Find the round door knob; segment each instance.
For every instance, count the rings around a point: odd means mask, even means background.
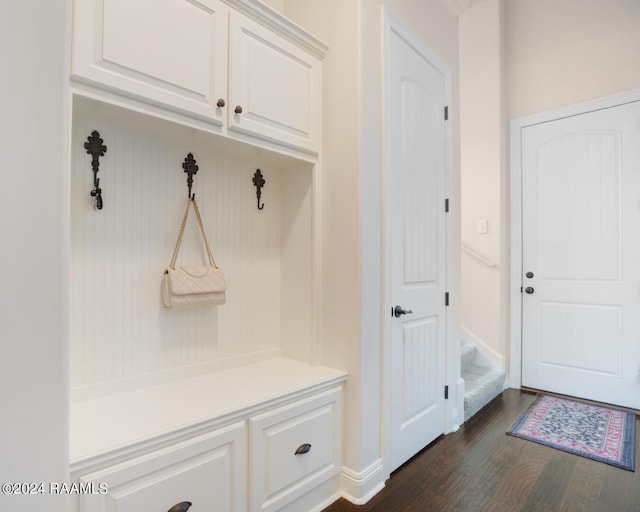
[[[530,279],[534,277],[534,273],[530,271],[526,273],[526,277]]]
[[[407,314],[411,314],[414,312],[411,310],[405,310],[400,306],[398,305],[394,307],[393,313],[396,319],[403,315]]]
[[[237,105],[234,110],[235,113],[237,114],[241,114],[243,111],[242,107],[239,105]]]
[[[535,290],[534,289],[533,287],[527,287],[525,290],[526,293],[529,294],[533,294]]]
[[[223,108],[226,104],[224,100],[225,99],[219,98],[216,104],[218,108]]]

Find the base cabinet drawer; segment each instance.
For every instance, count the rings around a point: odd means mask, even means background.
[[[188,440],[159,451],[80,477],[79,485],[92,485],[96,489],[108,489],[108,492],[79,496],[78,512],[175,512],[179,510],[194,512],[243,512],[246,508],[246,448],[245,423],[239,423],[226,428]]]
[[[251,491],[250,504],[252,512],[272,512],[303,495],[324,481],[337,474],[341,465],[341,428],[342,416],[341,389],[335,389],[254,417],[249,419],[250,439],[250,487]]]

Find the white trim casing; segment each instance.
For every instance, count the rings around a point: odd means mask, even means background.
[[[510,340],[509,387],[520,388],[522,384],[522,295],[521,291],[522,281],[522,260],[523,254],[522,245],[523,241],[522,230],[522,147],[521,142],[523,130],[530,126],[613,107],[640,100],[640,90],[635,90],[565,107],[512,120],[509,131],[510,139],[509,143],[510,157],[510,248],[511,252],[510,289]]]

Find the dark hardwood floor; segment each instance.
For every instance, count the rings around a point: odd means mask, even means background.
[[[443,511],[488,512],[548,512],[552,511],[573,512],[640,512],[640,434],[636,438],[636,472],[628,471],[506,435],[506,431],[521,413],[533,402],[535,395],[510,389],[494,400],[455,433],[441,437],[392,474],[385,488],[365,505],[356,506],[342,499],[326,508],[324,512],[439,512]]]

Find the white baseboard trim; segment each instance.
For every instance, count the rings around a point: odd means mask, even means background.
[[[343,466],[341,476],[342,497],[354,504],[359,505],[363,505],[384,488],[386,479],[384,472],[384,467],[382,459],[379,459],[359,473],[349,468]]]

